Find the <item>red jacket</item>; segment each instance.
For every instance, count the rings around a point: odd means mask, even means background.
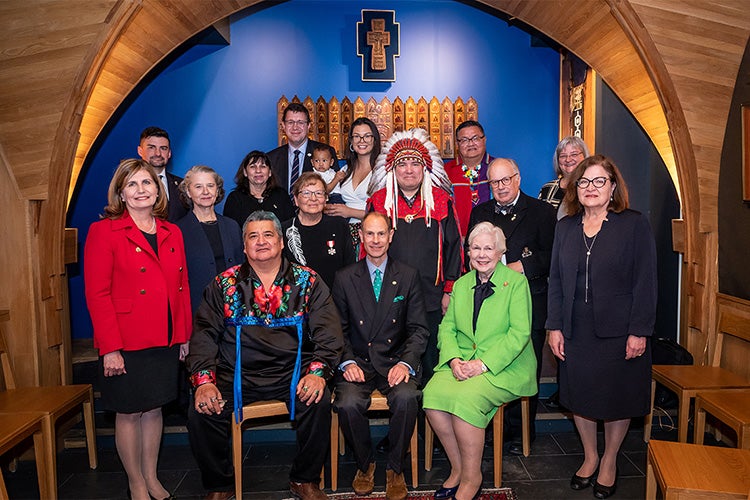
[[[134,350],[185,343],[190,339],[192,323],[189,286],[182,234],[176,225],[157,219],[158,257],[126,211],[120,219],[104,219],[90,225],[84,251],[84,271],[85,293],[94,332],[94,345],[102,355],[119,350]],[[171,309],[172,339],[168,339],[167,305]]]

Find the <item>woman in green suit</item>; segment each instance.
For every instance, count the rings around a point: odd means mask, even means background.
[[[522,275],[499,263],[506,249],[505,238],[501,229],[486,221],[475,226],[469,236],[469,256],[472,270],[455,282],[448,310],[440,326],[438,338],[439,360],[434,376],[423,390],[424,409],[447,454],[452,472],[435,494],[436,500],[452,498],[467,500],[478,496],[482,483],[481,464],[485,429],[500,405],[521,397],[536,394],[536,360],[530,339],[531,299],[527,279]]]

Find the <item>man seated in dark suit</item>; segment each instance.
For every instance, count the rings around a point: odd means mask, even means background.
[[[170,139],[168,133],[163,129],[151,126],[142,131],[137,151],[140,158],[148,162],[155,170],[167,195],[168,203],[168,220],[174,223],[189,213],[187,207],[181,202],[178,187],[183,179],[166,171],[167,165],[171,157]]]
[[[308,135],[310,127],[310,115],[306,107],[299,103],[290,103],[283,112],[281,125],[287,138],[287,143],[267,153],[270,161],[270,166],[280,186],[291,193],[291,188],[301,173],[307,171],[312,171],[312,153],[315,146],[324,144],[308,139]],[[338,160],[333,149],[331,149],[334,161],[333,168],[338,171]]]
[[[402,469],[406,450],[413,432],[420,405],[421,391],[418,386],[421,371],[420,360],[426,345],[428,334],[424,303],[418,271],[388,257],[387,252],[394,233],[389,216],[376,212],[368,212],[362,221],[360,236],[366,258],[339,271],[336,276],[332,292],[334,301],[340,312],[344,336],[344,353],[336,376],[334,409],[338,414],[344,436],[353,449],[358,468],[352,485],[356,495],[367,495],[373,491],[375,466],[372,445],[366,413],[372,391],[377,389],[387,397],[391,415],[388,435],[390,444],[386,472],[386,497],[390,499],[404,499],[408,495]]]
[[[494,199],[473,207],[469,222],[469,232],[478,222],[488,221],[502,229],[506,239],[507,250],[503,258],[506,266],[525,275],[529,283],[532,299],[532,324],[531,337],[537,360],[537,384],[541,375],[542,355],[546,334],[544,326],[547,314],[547,291],[552,247],[556,222],[556,210],[547,203],[527,195],[520,190],[521,175],[518,166],[512,159],[498,158],[490,162],[487,174]],[[520,399],[509,405],[505,412],[506,435],[509,441],[508,452],[515,455],[522,455]],[[535,435],[534,428],[538,399],[537,395],[530,400],[531,436],[533,441]]]

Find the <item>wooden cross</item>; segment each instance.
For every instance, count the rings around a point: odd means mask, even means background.
[[[371,62],[371,70],[376,71],[382,71],[387,69],[386,56],[385,47],[390,45],[390,32],[385,31],[385,19],[371,19],[371,27],[372,31],[368,31],[366,35],[367,39],[367,45],[372,47]]]

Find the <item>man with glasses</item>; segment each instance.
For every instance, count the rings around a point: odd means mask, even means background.
[[[487,173],[489,184],[492,190],[493,199],[477,206],[472,210],[469,225],[469,232],[478,223],[487,221],[501,228],[506,238],[507,251],[503,257],[503,263],[508,267],[525,275],[529,283],[532,299],[532,314],[531,337],[537,360],[537,384],[541,373],[542,351],[546,336],[545,324],[547,313],[547,287],[556,220],[556,210],[549,204],[527,195],[520,190],[521,177],[517,164],[512,159],[496,158],[490,163]],[[511,403],[505,413],[505,429],[509,440],[508,453],[515,455],[522,455],[520,401]],[[531,437],[535,438],[534,425],[538,400],[536,396],[531,399]]]
[[[267,153],[271,163],[270,166],[276,177],[280,186],[290,192],[292,187],[303,171],[312,171],[312,152],[315,147],[324,144],[308,139],[310,124],[310,118],[309,111],[301,103],[290,103],[283,112],[281,125],[287,138],[287,143]],[[333,150],[334,157],[334,169],[338,170],[338,160]]]
[[[468,233],[467,229],[472,208],[491,199],[491,191],[487,179],[487,168],[493,158],[486,152],[486,137],[483,127],[478,121],[468,120],[461,123],[456,130],[456,141],[459,153],[457,157],[446,164],[445,169],[452,183],[455,202],[461,236],[465,238]]]

